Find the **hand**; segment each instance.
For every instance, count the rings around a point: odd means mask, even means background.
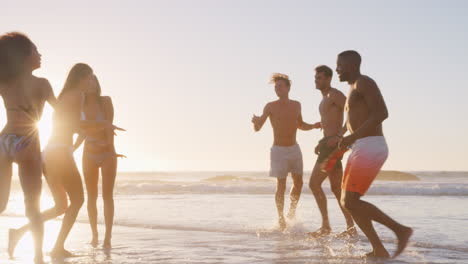
[[[316,129],[322,129],[322,127],[321,122],[315,122],[317,123],[313,124],[313,128]]]
[[[127,131],[126,130],[117,126],[113,125],[112,124],[112,128],[115,130],[123,131]]]
[[[338,145],[338,143],[343,139],[337,135],[332,137],[327,140],[327,145],[330,147],[334,147]]]
[[[260,117],[255,115],[253,115],[251,122],[255,125],[260,121]]]
[[[353,135],[350,135],[345,137],[339,142],[338,146],[340,149],[344,149],[347,148],[352,145],[355,141],[355,139]]]
[[[315,148],[314,152],[315,152],[316,155],[319,155],[320,153],[320,144],[321,146],[320,142]]]

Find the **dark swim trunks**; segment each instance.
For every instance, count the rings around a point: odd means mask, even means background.
[[[337,145],[330,147],[327,143],[328,139],[329,139],[335,136],[328,136],[330,137],[325,137],[319,141],[319,152],[318,157],[316,163],[319,164],[320,164],[328,158],[333,152],[333,151],[337,149]],[[341,161],[342,157],[340,157],[337,161],[334,168],[337,168],[342,169],[342,163]]]

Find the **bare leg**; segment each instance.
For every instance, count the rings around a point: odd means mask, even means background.
[[[9,199],[10,191],[11,187],[12,171],[12,163],[7,157],[1,156],[0,159],[0,213],[4,211],[6,209]]]
[[[54,199],[55,206],[41,213],[41,218],[43,222],[53,219],[60,215],[64,214],[68,206],[68,200],[67,195],[63,187],[60,182],[50,177],[47,182],[48,182],[49,188]],[[8,250],[10,257],[12,257],[16,246],[19,241],[26,232],[30,230],[31,226],[29,222],[28,224],[24,225],[18,229],[9,229],[9,237]]]
[[[290,204],[290,208],[288,214],[288,218],[290,219],[294,219],[296,215],[296,211],[299,200],[301,195],[303,184],[302,174],[292,174],[293,182],[293,186],[291,187],[290,196],[291,203]]]
[[[62,225],[56,242],[54,248],[51,253],[51,257],[68,257],[72,254],[64,249],[64,244],[66,239],[76,220],[77,215],[84,201],[83,187],[80,176],[75,164],[72,156],[67,153],[63,153],[62,158],[55,160],[57,161],[46,168],[51,178],[53,173],[59,173],[53,176],[56,177],[63,177],[63,185],[70,199],[70,205],[66,212],[62,222]],[[51,168],[55,165],[54,172]]]
[[[104,209],[105,223],[106,229],[105,236],[103,244],[104,248],[111,248],[111,242],[113,225],[114,215],[114,204],[113,193],[117,171],[117,161],[116,157],[109,157],[104,163],[101,169],[103,182],[102,186],[103,190]]]
[[[316,163],[312,172],[311,177],[309,182],[309,186],[314,196],[320,211],[322,218],[322,226],[316,231],[309,234],[314,237],[319,236],[328,235],[331,231],[328,215],[327,204],[327,199],[325,194],[322,188],[322,184],[324,180],[329,176],[320,170],[320,167],[318,163]]]
[[[341,234],[353,235],[357,235],[356,229],[355,228],[353,219],[351,215],[346,209],[341,206],[341,184],[343,172],[342,171],[342,167],[338,165],[331,173],[329,177],[332,192],[333,192],[338,202],[338,204],[345,218],[347,226],[347,230]]]
[[[275,198],[277,209],[279,220],[279,225],[281,230],[284,230],[286,227],[286,223],[284,217],[284,200],[286,185],[286,178],[280,179],[278,177],[277,182],[277,187],[276,191]]]
[[[35,250],[35,258],[34,256],[35,263],[43,263],[43,254],[42,250],[43,244],[43,235],[44,229],[40,211],[40,200],[42,184],[42,170],[41,166],[40,153],[38,149],[36,149],[37,145],[33,144],[30,148],[26,148],[19,154],[17,159],[18,167],[18,172],[25,199],[26,216],[28,217],[30,224]]]
[[[388,258],[389,254],[383,245],[372,224],[372,221],[376,221],[386,226],[394,232],[399,240],[398,247],[396,254],[397,255],[403,251],[407,244],[408,240],[412,233],[412,229],[398,223],[373,205],[360,199],[361,195],[358,193],[347,191],[346,192],[341,201],[343,205],[352,215],[357,224],[368,238],[373,248],[372,256]]]
[[[99,167],[95,163],[91,161],[86,158],[86,153],[84,153],[83,162],[83,170],[87,192],[87,205],[88,215],[90,226],[92,231],[92,235],[91,246],[96,247],[98,243],[97,215],[97,206],[96,206],[98,194]]]

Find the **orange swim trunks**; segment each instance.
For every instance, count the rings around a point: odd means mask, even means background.
[[[356,192],[362,195],[365,194],[381,169],[388,156],[388,149],[385,137],[381,136],[372,136],[359,139],[352,146],[352,151],[348,159],[342,182],[342,189],[346,191]]]

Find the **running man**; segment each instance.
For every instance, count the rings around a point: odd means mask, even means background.
[[[310,130],[316,128],[320,128],[320,123],[308,124],[303,121],[301,113],[301,105],[298,101],[290,100],[289,97],[291,82],[288,76],[283,74],[275,73],[271,78],[271,83],[275,83],[275,91],[279,99],[269,103],[264,107],[263,114],[259,116],[254,115],[252,119],[255,131],[259,131],[269,117],[273,129],[274,141],[270,154],[271,161],[270,176],[277,178],[277,187],[275,199],[279,218],[279,226],[282,231],[286,228],[286,222],[283,214],[284,204],[284,198],[286,186],[286,180],[288,173],[292,173],[293,183],[290,195],[291,202],[289,211],[288,218],[293,219],[301,193],[303,184],[303,162],[301,150],[296,140],[297,129],[306,130]]]
[[[341,203],[352,215],[354,220],[369,240],[374,250],[365,255],[371,257],[387,258],[391,256],[383,245],[374,228],[372,221],[380,223],[392,230],[398,239],[398,245],[393,257],[398,256],[406,247],[409,239],[412,234],[412,229],[397,222],[384,213],[374,205],[361,199],[370,186],[388,157],[388,147],[383,133],[382,122],[388,118],[388,111],[382,95],[376,83],[371,78],[360,73],[361,56],[355,51],[350,50],[342,52],[338,56],[336,70],[339,76],[340,81],[349,83],[350,89],[345,108],[348,113],[346,127],[350,134],[342,139],[339,143],[340,148],[352,147],[352,152],[349,156],[343,179],[342,186],[344,193],[341,198]]]
[[[321,164],[336,148],[343,125],[343,114],[346,98],[343,93],[336,89],[331,87],[331,82],[333,73],[332,69],[325,65],[321,65],[316,68],[315,80],[316,88],[321,92],[323,97],[319,106],[319,110],[321,117],[321,123],[324,137],[319,142],[315,150],[318,157],[311,175],[309,186],[314,196],[322,216],[322,226],[316,231],[309,234],[314,237],[318,237],[330,234],[331,228],[328,216],[327,203],[327,198],[322,188],[322,184],[327,177],[329,178],[331,189],[339,204],[341,193],[342,169],[341,158],[336,164],[334,168],[328,173],[321,171]],[[345,217],[347,226],[347,230],[342,233],[342,235],[356,235],[357,233],[350,213],[345,210],[340,206]]]

